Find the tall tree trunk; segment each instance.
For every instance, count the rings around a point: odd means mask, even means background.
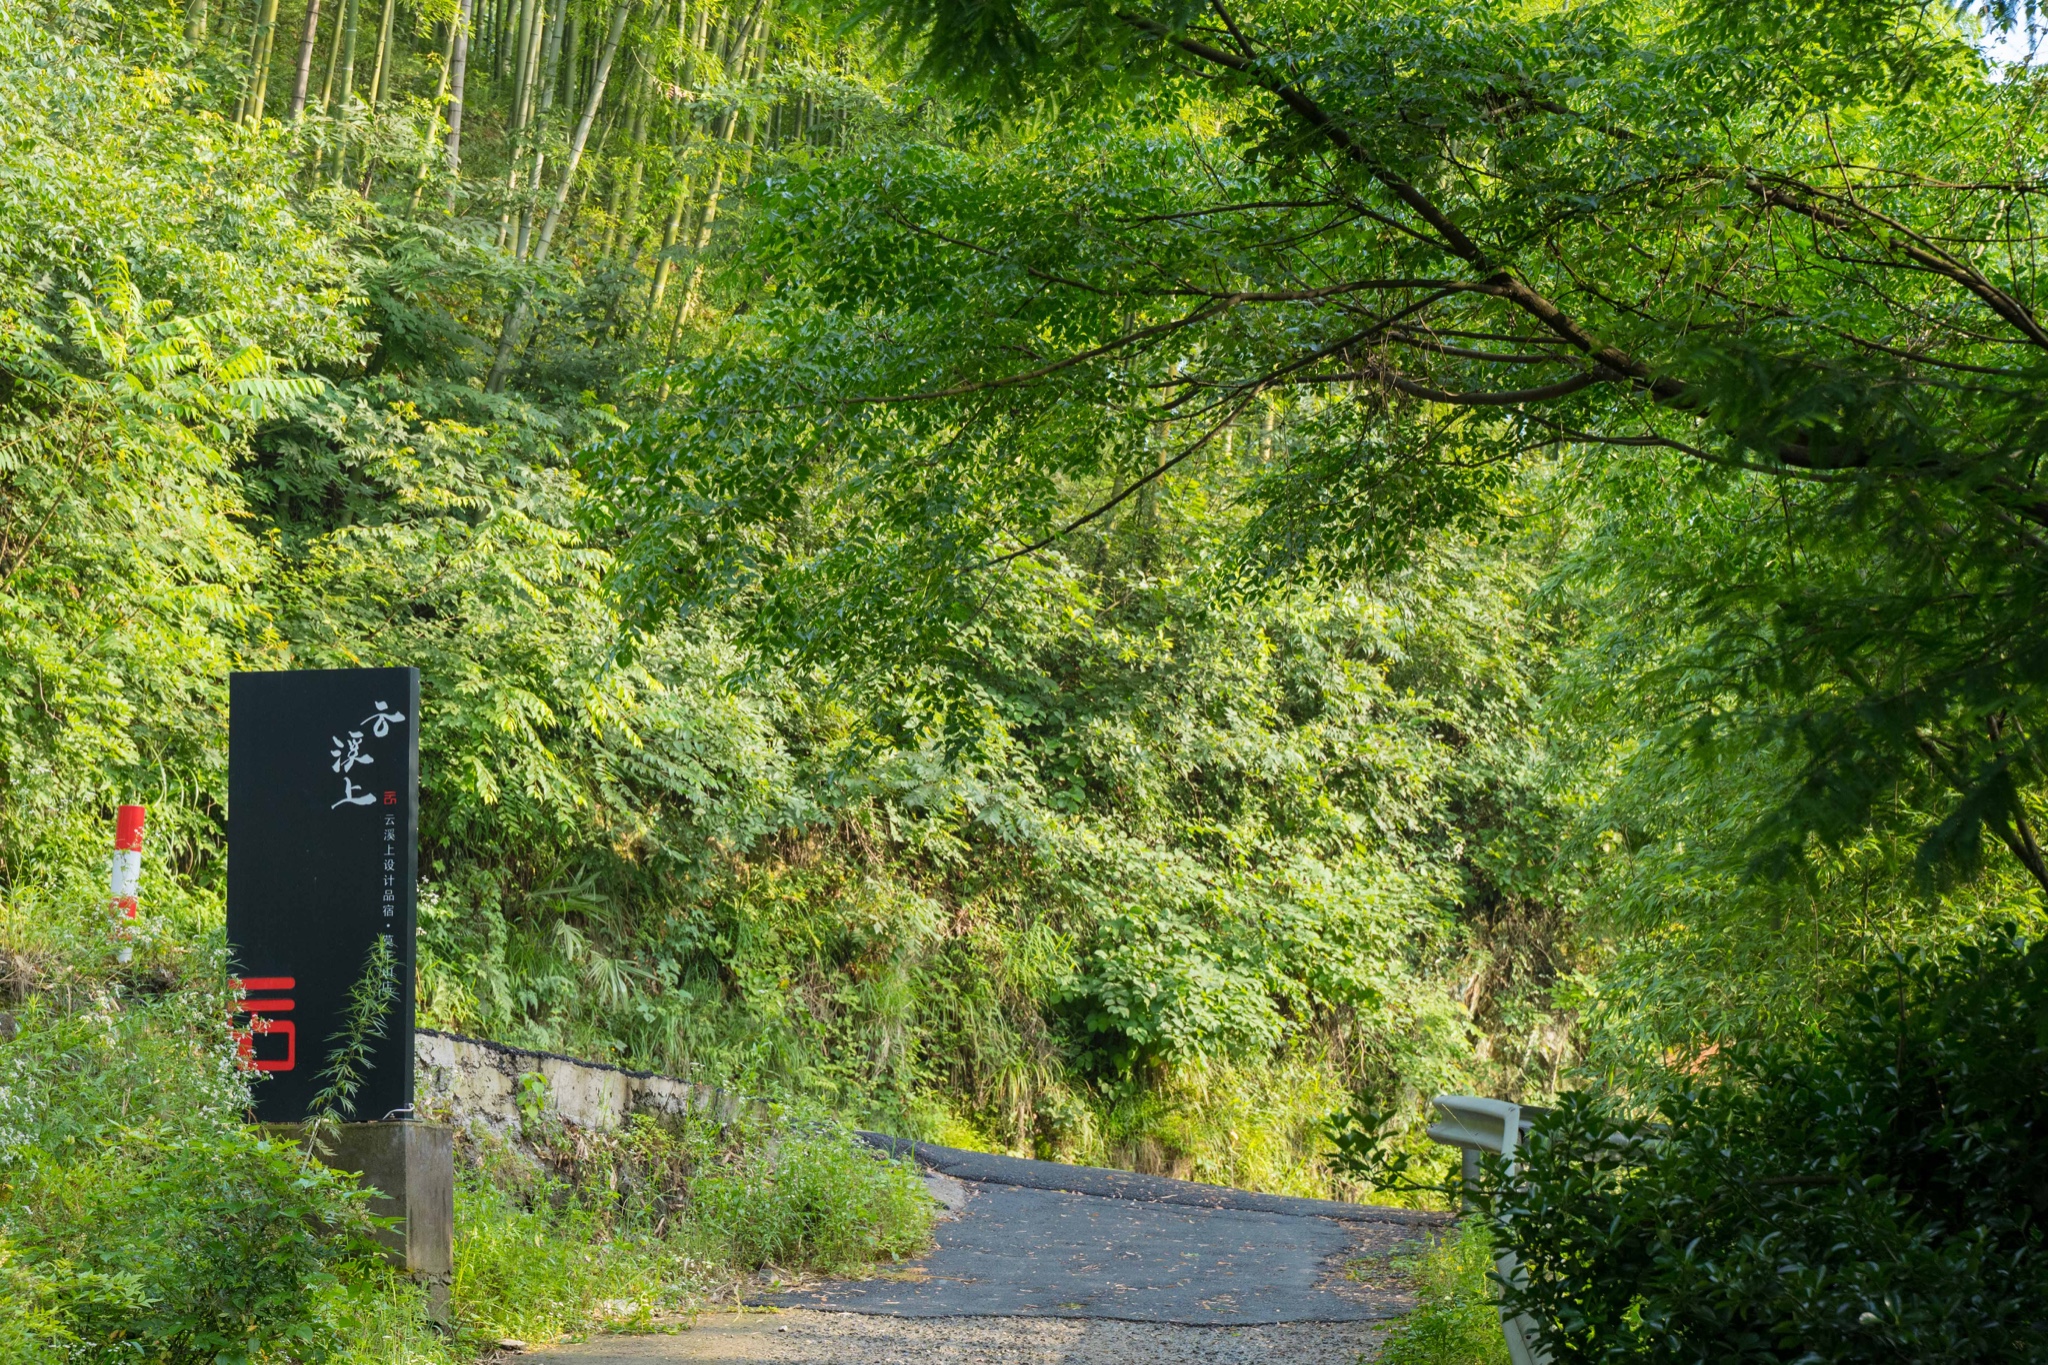
[[[396,0],[385,0],[380,20],[379,31],[368,103],[374,112],[380,109],[388,82],[388,69],[395,55],[392,43]]]
[[[522,0],[519,11],[518,26],[513,47],[513,55],[516,65],[511,74],[513,82],[510,124],[516,130],[523,130],[526,123],[526,114],[529,60],[529,48],[536,33],[536,10],[544,14],[536,0]],[[515,153],[513,160],[516,167],[522,159]]]
[[[514,260],[523,262],[526,258],[532,241],[533,217],[536,204],[536,196],[545,168],[545,148],[537,148],[530,180],[530,188],[525,196],[518,215],[516,238],[512,250]]]
[[[539,101],[542,54],[549,29],[549,17],[546,0],[536,0],[533,9],[533,27],[528,45],[522,85],[523,95],[523,123],[530,127],[536,127],[539,120]]]
[[[525,164],[529,82],[528,74],[532,61],[532,47],[539,36],[537,20],[544,21],[545,10],[538,0],[522,0],[518,21],[516,50],[513,54],[513,88],[508,130],[510,146],[506,184],[508,194],[516,193],[520,186]],[[530,218],[529,211],[523,207],[515,217],[509,201],[499,221],[498,246],[502,249],[512,244],[515,220],[518,225],[519,236],[523,238]]]
[[[259,127],[267,105],[268,85],[274,61],[278,6],[277,0],[265,0],[264,7],[268,12],[268,19],[260,24],[260,56],[256,67],[249,126],[253,129]]]
[[[723,187],[725,155],[721,154],[706,199],[695,242],[693,267],[684,298],[678,308],[669,343],[672,353],[675,335],[693,314],[699,300],[704,269],[703,254],[710,245]],[[752,148],[756,132],[755,119],[749,117],[740,177],[744,178],[750,169]],[[731,137],[729,122],[727,137]]]
[[[581,16],[572,8],[566,16],[562,42],[562,59],[566,74],[564,80],[566,96],[571,103],[579,103],[587,94],[587,84],[583,52],[585,29]]]
[[[475,0],[461,0],[449,66],[448,126],[445,145],[445,165],[449,175],[448,208],[453,211],[459,186],[461,132],[464,110],[469,36]]]
[[[649,315],[659,309],[674,262],[671,253],[680,236],[682,221],[688,205],[692,177],[684,176],[681,181],[664,228],[660,253],[657,259],[650,294]]]
[[[254,27],[252,31],[244,92],[238,106],[237,121],[253,129],[259,125],[262,106],[267,89],[267,80],[271,54],[271,40],[275,27],[278,0],[259,0]]]
[[[443,111],[452,71],[454,50],[461,24],[461,17],[459,13],[455,21],[449,24],[443,48],[434,101],[429,113],[411,204],[411,211],[417,213],[431,167],[438,123]]]
[[[495,83],[502,83],[509,71],[509,49],[512,35],[514,0],[494,0],[491,30],[492,62],[492,75]]]
[[[694,310],[704,270],[701,255],[709,246],[725,179],[727,152],[741,112],[736,108],[725,115],[718,137],[712,180],[709,186],[692,253],[696,258],[683,302],[679,305],[669,342],[671,352],[676,333]],[[755,0],[740,27],[727,37],[720,54],[728,72],[735,72],[744,79],[749,48],[757,25],[765,9],[766,0]],[[748,118],[747,159],[750,165],[752,144],[755,134],[754,120]],[[658,267],[654,305],[658,306],[663,280]]]
[[[338,117],[353,98],[353,82],[356,46],[358,37],[361,0],[346,0],[340,50],[340,78],[332,95],[328,111],[330,117]]]
[[[548,26],[547,0],[536,0],[534,7],[534,29],[530,38],[524,85],[524,126],[529,130],[529,141],[533,151],[533,167],[527,183],[531,188],[520,209],[516,241],[513,250],[514,260],[524,260],[529,249],[535,204],[532,191],[538,191],[542,181],[545,159],[545,130],[540,121],[539,106],[541,55]]]
[[[592,81],[592,88],[571,140],[569,153],[554,199],[542,227],[534,253],[533,265],[544,265],[573,184],[574,177],[604,93],[606,82],[635,1],[622,0],[616,5]],[[510,369],[511,359],[524,324],[531,291],[523,289],[501,333],[499,345],[487,386],[489,393],[501,392]]]
[[[767,0],[753,0],[752,6],[740,27],[729,39],[722,52],[722,60],[731,76],[744,79],[747,53],[759,22],[766,8]]]
[[[611,256],[616,244],[632,235],[628,229],[637,213],[643,172],[644,152],[654,74],[643,53],[635,53],[635,79],[629,88],[627,98],[629,106],[627,165],[625,177],[613,176],[611,196],[606,207],[608,223],[600,255]],[[649,25],[651,30],[659,30],[667,12],[665,3]]]
[[[624,177],[615,169],[610,177],[604,207],[607,223],[604,237],[599,248],[599,257],[608,258],[613,254],[618,238],[618,213]]]
[[[308,94],[313,55],[316,47],[321,0],[308,0],[300,42],[292,96],[289,112],[289,121],[296,126],[302,121]]]
[[[208,0],[188,0],[185,16],[184,36],[188,42],[197,43],[202,42],[207,37],[208,25]]]
[[[316,108],[324,113],[330,113],[341,48],[339,30],[330,31],[328,58],[326,64],[322,88]],[[345,19],[348,6],[355,0],[343,0],[343,15]]]

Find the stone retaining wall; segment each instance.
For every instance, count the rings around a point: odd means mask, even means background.
[[[718,1088],[670,1077],[426,1029],[415,1031],[416,1105],[420,1115],[465,1127],[477,1122],[499,1133],[518,1128],[523,1081],[530,1106],[537,1101],[563,1121],[599,1131],[618,1128],[634,1113],[665,1115],[706,1112],[728,1121],[738,1110],[742,1101]]]

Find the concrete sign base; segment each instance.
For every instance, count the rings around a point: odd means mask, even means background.
[[[412,1120],[339,1124],[322,1132],[322,1141],[330,1150],[319,1157],[330,1168],[359,1175],[363,1186],[377,1191],[368,1203],[372,1214],[402,1220],[398,1227],[377,1229],[376,1237],[385,1245],[387,1260],[426,1288],[430,1319],[445,1326],[450,1322],[449,1297],[453,1266],[454,1183],[452,1129],[447,1125]],[[304,1125],[272,1125],[273,1130],[295,1141],[303,1141]]]

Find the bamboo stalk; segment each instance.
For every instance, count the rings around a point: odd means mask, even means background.
[[[514,81],[508,129],[510,145],[506,183],[508,195],[515,194],[520,187],[525,161],[527,116],[527,75],[530,64],[530,51],[535,35],[536,10],[545,17],[536,0],[522,0],[518,17],[516,63],[511,72]],[[501,215],[497,243],[501,250],[513,242],[515,218],[509,198]],[[529,213],[522,208],[517,218],[519,236],[524,238]]]
[[[396,0],[385,0],[380,21],[378,39],[368,102],[373,112],[380,109],[387,83],[387,70],[392,57],[392,39]]]
[[[255,22],[251,32],[243,90],[237,104],[236,123],[254,128],[260,118],[260,105],[264,88],[267,83],[268,60],[270,53],[270,36],[274,29],[278,0],[258,0]]]
[[[454,208],[459,186],[461,132],[465,101],[469,33],[475,0],[461,0],[451,52],[449,77],[450,87],[445,148],[445,163],[449,176],[448,207],[451,212]]]
[[[721,154],[699,223],[691,278],[683,301],[678,309],[675,328],[679,329],[693,314],[699,298],[704,269],[703,257],[711,242],[722,192],[725,156]],[[750,112],[747,116],[747,132],[744,140],[738,179],[744,182],[750,174],[754,148],[760,121]],[[739,59],[744,64],[746,44],[750,35],[743,31],[739,47]],[[753,77],[757,80],[765,63],[765,52],[755,66]],[[758,19],[762,6],[757,3],[754,17]],[[727,138],[729,142],[731,126],[728,122]]]
[[[611,198],[607,205],[608,224],[600,255],[611,256],[616,242],[632,236],[628,229],[638,213],[639,197],[644,171],[645,148],[654,72],[644,58],[636,55],[636,78],[629,92],[628,155],[629,163],[622,187],[618,175],[613,176]],[[658,31],[665,16],[665,3],[649,26]]]
[[[503,82],[508,72],[508,50],[511,20],[510,16],[513,0],[494,0],[490,30],[492,58],[492,76],[494,82]]]
[[[261,24],[260,53],[256,70],[249,126],[253,129],[259,127],[267,104],[268,84],[274,57],[278,0],[264,0],[269,19]]]
[[[313,55],[316,46],[321,0],[308,0],[301,36],[292,97],[289,112],[289,120],[294,126],[302,122],[307,99]]]
[[[670,254],[679,238],[682,221],[689,199],[692,177],[686,175],[682,178],[670,213],[664,227],[661,250],[656,262],[650,297],[649,310],[650,315],[660,307],[665,291],[667,280],[673,268],[673,259]]]
[[[587,82],[583,56],[585,29],[580,15],[572,8],[565,19],[566,27],[563,37],[563,63],[566,70],[566,83],[571,103],[579,103],[587,94]]]
[[[353,98],[353,82],[356,44],[359,28],[360,0],[347,0],[344,16],[342,42],[341,77],[328,108],[329,120],[337,120]],[[345,140],[337,137],[334,144],[336,184],[340,183],[345,170],[346,154]]]
[[[539,107],[541,114],[552,110],[556,98],[563,24],[568,0],[555,0],[554,14],[548,25],[545,49],[539,60],[541,89]]]
[[[532,173],[526,184],[537,190],[541,183],[545,160],[544,131],[540,125],[537,93],[540,74],[540,60],[548,19],[545,0],[535,0],[533,11],[534,26],[526,52],[524,88],[525,94],[523,125],[530,130],[530,140],[534,156]],[[521,205],[513,254],[515,260],[524,260],[528,250],[533,219],[533,202],[530,194]]]
[[[341,44],[339,32],[330,32],[329,45],[329,53],[324,76],[323,85],[317,106],[322,112],[331,112],[331,102],[338,66]],[[348,5],[354,0],[344,0],[343,12],[345,17]]]
[[[441,116],[451,76],[455,44],[461,25],[461,17],[458,13],[457,19],[449,25],[446,40],[443,48],[436,91],[423,138],[422,152],[415,180],[415,186],[410,209],[416,213],[430,172],[438,122]]]
[[[510,123],[516,131],[525,127],[526,86],[528,65],[528,49],[534,33],[536,0],[522,0],[519,11],[518,25],[513,54],[518,66],[511,72],[513,83]],[[520,158],[515,154],[513,159],[516,166]]]

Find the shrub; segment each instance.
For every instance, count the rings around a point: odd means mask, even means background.
[[[1629,1118],[1612,1095],[1570,1095],[1530,1133],[1517,1174],[1501,1186],[1492,1212],[1497,1236],[1520,1256],[1529,1278],[1507,1296],[1512,1307],[1532,1314],[1559,1360],[1934,1362],[2048,1360],[2048,947],[2007,934],[1939,957],[1898,956],[1868,972],[1854,996],[1795,1046],[1729,1048],[1707,1063],[1708,1073],[1663,1106],[1668,1127]]]
[[[338,1265],[371,1251],[354,1181],[302,1159],[295,1147],[236,1127],[211,1132],[126,1130],[86,1160],[41,1172],[33,1185],[38,1208],[23,1233],[22,1246],[44,1264],[58,1323],[85,1342],[142,1342],[150,1358],[170,1365],[233,1364],[268,1349],[312,1343],[315,1334],[312,1298],[332,1281]]]

